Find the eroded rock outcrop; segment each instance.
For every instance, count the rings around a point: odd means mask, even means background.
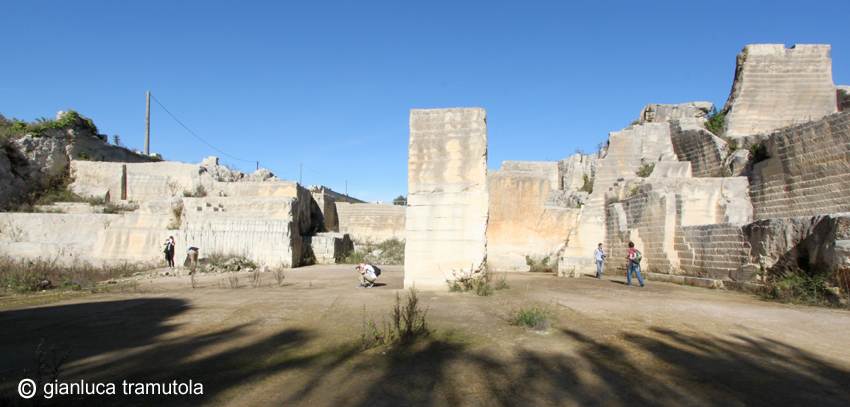
[[[136,153],[125,148],[111,145],[105,142],[105,136],[97,134],[97,129],[90,120],[72,111],[58,113],[55,121],[46,121],[43,129],[9,140],[4,149],[0,149],[0,206],[5,206],[14,201],[22,201],[26,195],[40,188],[43,184],[68,173],[69,163],[73,160],[90,160],[114,162],[153,162],[157,159]],[[48,127],[52,125],[61,125],[57,128]]]
[[[660,123],[682,119],[704,118],[711,110],[714,105],[710,102],[689,102],[691,103],[673,104],[648,104],[642,111],[637,124],[654,123]]]

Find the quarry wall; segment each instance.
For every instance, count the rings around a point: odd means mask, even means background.
[[[760,219],[814,215],[850,211],[850,111],[830,115],[817,121],[796,125],[771,134],[765,142],[769,158],[753,166],[750,188],[753,202],[755,219]]]
[[[406,238],[405,228],[407,207],[398,205],[380,204],[335,202],[339,226],[339,232],[350,234],[354,241],[378,243],[393,238],[402,240]]]
[[[693,177],[708,177],[721,175],[724,168],[724,160],[730,152],[725,140],[714,135],[703,127],[701,121],[688,121],[682,120],[671,122],[671,140],[675,153],[680,161],[687,161],[691,163]]]
[[[546,202],[553,185],[558,185],[559,177],[557,163],[545,163],[545,166],[532,166],[502,165],[502,170],[491,170],[487,172],[487,182],[490,196],[489,213],[489,222],[487,228],[487,263],[493,271],[529,271],[526,256],[539,263],[544,258],[551,258],[553,265],[557,254],[564,246],[577,220],[579,209],[547,206]]]
[[[406,225],[405,270],[405,287],[446,290],[448,279],[453,279],[453,273],[465,270],[469,272],[483,269],[487,254],[487,232],[489,201],[487,186],[487,141],[486,112],[480,108],[451,108],[447,109],[411,110],[408,175],[409,192]]]
[[[724,136],[737,137],[769,132],[793,124],[819,119],[836,111],[836,90],[832,77],[832,62],[829,55],[831,47],[827,45],[798,44],[789,49],[781,44],[755,44],[746,46],[737,58],[735,77],[729,98],[721,113],[725,113]]]

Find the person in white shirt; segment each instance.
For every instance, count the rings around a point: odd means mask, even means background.
[[[606,257],[603,248],[603,244],[599,243],[597,248],[594,252],[594,258],[596,262],[597,266],[597,273],[596,278],[601,279],[601,270],[604,258]]]
[[[360,262],[357,269],[360,274],[360,285],[356,288],[370,288],[374,286],[374,282],[377,277],[374,269],[372,265],[367,264],[364,262]]]

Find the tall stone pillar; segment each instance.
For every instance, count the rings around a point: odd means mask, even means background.
[[[447,280],[452,280],[455,272],[481,271],[486,261],[486,239],[489,205],[487,182],[487,139],[485,110],[481,108],[451,108],[449,109],[411,110],[408,175],[409,189],[406,226],[405,273],[404,286],[427,290],[444,290],[448,288]]]

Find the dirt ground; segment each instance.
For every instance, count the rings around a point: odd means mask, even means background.
[[[507,274],[509,289],[487,298],[468,293],[422,292],[419,299],[428,309],[427,319],[434,332],[429,340],[404,350],[359,349],[364,310],[378,321],[391,310],[396,293],[402,293],[403,267],[387,266],[374,289],[356,289],[357,274],[350,265],[289,269],[280,288],[270,272],[263,275],[259,287],[251,287],[247,273],[240,275],[238,288],[232,288],[226,275],[202,277],[194,290],[188,277],[145,278],[134,284],[123,282],[110,293],[83,296],[47,294],[40,301],[0,296],[0,397],[24,406],[43,395],[25,402],[16,394],[22,368],[35,369],[33,359],[39,340],[71,352],[58,382],[114,383],[118,395],[57,395],[39,405],[182,405],[237,406],[249,405],[430,406],[577,405],[610,406],[850,406],[850,312],[767,302],[746,295],[651,282],[644,288],[623,285],[623,277],[569,279],[540,274]],[[530,302],[548,304],[557,316],[552,329],[542,334],[509,325],[510,310]],[[186,383],[203,384],[203,395],[123,395],[122,383]]]

